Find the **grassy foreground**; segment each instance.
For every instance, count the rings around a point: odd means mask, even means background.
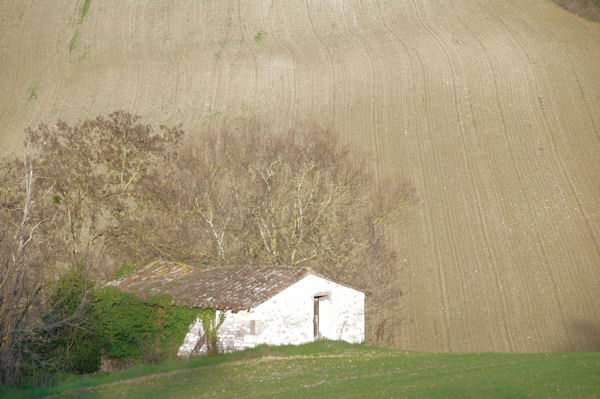
[[[212,358],[207,357],[156,366],[130,369],[110,374],[80,377],[69,383],[49,388],[4,392],[5,397],[24,398],[52,395],[62,398],[261,398],[269,397],[286,398],[391,398],[600,398],[600,353],[500,354],[441,354],[406,352],[334,342],[323,341],[299,346],[261,347],[238,353]]]

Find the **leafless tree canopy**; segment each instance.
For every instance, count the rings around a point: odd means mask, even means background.
[[[138,260],[159,256],[170,259],[203,264],[299,265],[308,266],[332,276],[363,287],[371,292],[369,307],[383,310],[400,296],[400,287],[390,285],[397,266],[396,257],[385,234],[386,224],[396,221],[399,213],[415,196],[412,186],[406,182],[376,181],[371,163],[365,154],[340,146],[336,136],[323,129],[311,128],[272,135],[258,124],[250,122],[236,129],[204,132],[188,139],[182,147],[154,170],[138,197],[147,200],[142,207],[147,211],[138,219],[130,220],[125,230]],[[370,336],[380,342],[385,340],[385,323],[390,329],[399,320],[398,315],[371,323]]]
[[[40,185],[52,191],[52,202],[46,205],[52,217],[51,223],[46,224],[51,233],[44,236],[45,240],[52,240],[52,263],[80,264],[85,263],[103,278],[110,275],[112,263],[107,260],[106,256],[112,256],[115,261],[122,261],[118,245],[120,220],[127,217],[136,207],[134,192],[140,192],[137,186],[143,182],[158,162],[164,159],[170,148],[176,147],[182,134],[179,129],[162,127],[158,129],[139,123],[139,118],[123,111],[117,111],[108,116],[84,121],[71,126],[61,120],[53,128],[43,125],[29,131],[36,154],[36,171]]]
[[[205,264],[309,265],[337,277],[347,277],[364,267],[373,228],[386,216],[400,209],[413,195],[409,185],[385,183],[385,190],[376,182],[367,158],[346,148],[339,148],[336,137],[327,131],[314,129],[271,135],[256,133],[260,129],[251,124],[237,131],[206,132],[188,140],[182,148],[155,170],[139,196],[150,201],[145,204],[146,218],[130,225],[134,245],[143,250],[139,258],[157,256]]]

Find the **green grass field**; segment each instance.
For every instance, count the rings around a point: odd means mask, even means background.
[[[261,347],[243,352],[212,358],[207,357],[157,366],[131,369],[109,374],[79,377],[69,383],[50,388],[4,392],[5,397],[25,398],[53,395],[64,398],[338,398],[600,398],[600,353],[498,354],[442,354],[407,352],[326,341],[299,346]]]

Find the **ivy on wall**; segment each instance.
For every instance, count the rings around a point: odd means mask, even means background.
[[[94,318],[99,321],[103,343],[102,347],[105,356],[125,360],[158,361],[175,357],[178,349],[182,343],[191,323],[198,317],[202,320],[210,320],[214,318],[215,312],[209,309],[202,309],[173,305],[170,297],[166,295],[158,295],[150,296],[143,301],[132,294],[123,292],[115,287],[107,286],[97,291],[94,296]]]

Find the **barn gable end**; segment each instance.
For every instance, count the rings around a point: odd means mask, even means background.
[[[297,282],[254,308],[236,312],[226,311],[225,320],[218,332],[219,350],[225,352],[240,350],[263,344],[275,345],[290,344],[300,344],[313,341],[318,338],[325,338],[335,340],[342,340],[352,343],[361,343],[364,339],[364,292],[336,283],[315,274],[308,274]],[[203,334],[201,322],[197,320],[190,328],[184,343],[179,351],[179,355],[185,357],[190,356],[196,344]],[[315,297],[319,303],[318,322],[317,332],[315,331]],[[206,351],[206,345],[197,350],[201,353]]]

